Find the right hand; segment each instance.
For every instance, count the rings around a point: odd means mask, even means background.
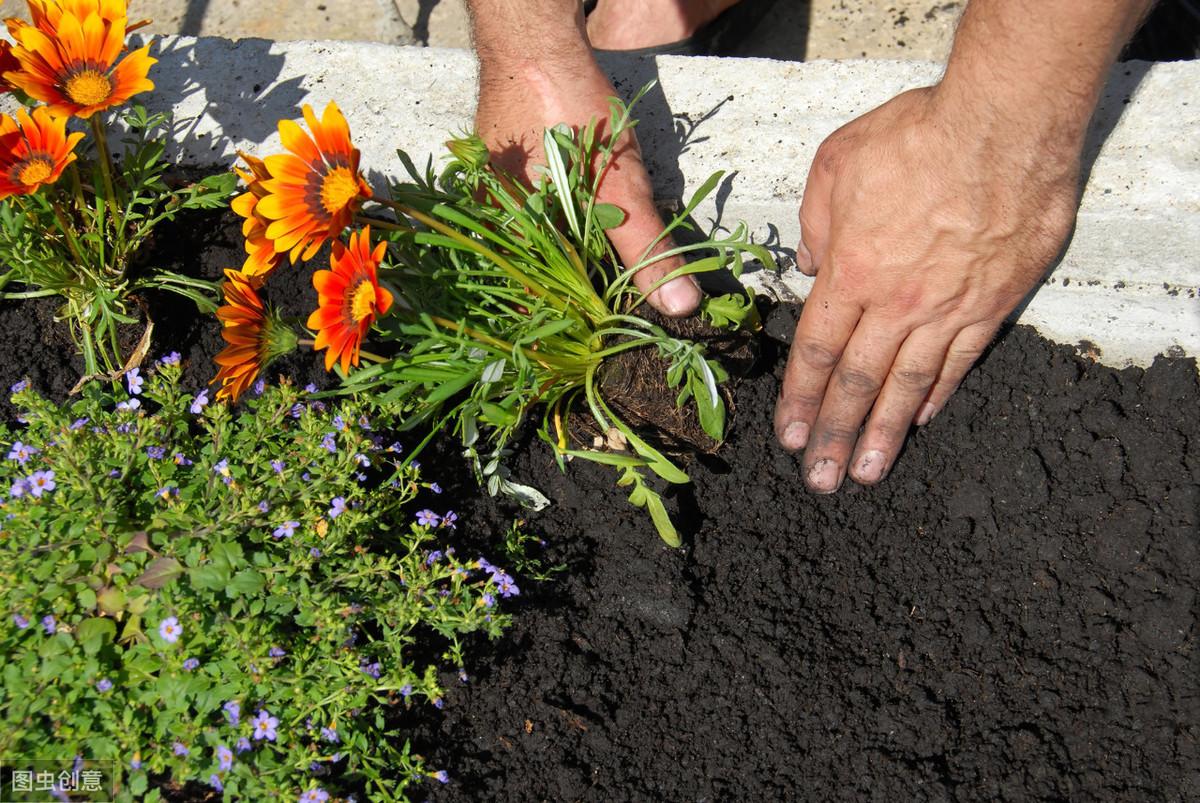
[[[544,163],[542,144],[543,129],[562,123],[581,128],[594,119],[601,121],[599,133],[603,135],[610,112],[609,99],[617,94],[588,54],[589,63],[574,70],[557,69],[551,72],[529,64],[507,70],[494,68],[481,76],[479,99],[476,114],[476,130],[488,146],[496,166],[531,183],[533,166]],[[622,137],[600,186],[599,201],[619,206],[627,215],[623,224],[606,232],[622,263],[627,266],[638,263],[647,247],[663,231],[663,223],[653,203],[652,187],[636,139],[630,131]],[[658,288],[648,298],[649,303],[668,317],[684,317],[696,311],[701,299],[700,289],[692,276],[681,276]],[[684,264],[681,257],[662,260],[635,274],[633,283],[644,292],[664,276]],[[675,245],[668,236],[656,245],[651,255],[669,250]]]

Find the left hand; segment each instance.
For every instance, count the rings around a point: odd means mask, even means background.
[[[775,416],[776,435],[785,448],[803,450],[804,482],[814,492],[835,492],[847,473],[860,484],[875,484],[889,472],[912,424],[924,425],[937,414],[1008,315],[1038,281],[1059,252],[1073,225],[1077,202],[1079,142],[1060,142],[1022,120],[975,119],[967,103],[953,104],[934,87],[906,92],[835,132],[818,148],[799,213],[803,240],[797,251],[800,269],[817,277],[798,323]]]

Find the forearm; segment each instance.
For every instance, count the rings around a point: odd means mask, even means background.
[[[1150,7],[1154,0],[972,0],[962,19],[943,81],[937,90],[942,101],[988,125],[1017,136],[1032,137],[1070,149],[1078,149],[1111,65]]]

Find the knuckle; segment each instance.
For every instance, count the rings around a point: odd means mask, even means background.
[[[843,421],[834,420],[823,422],[814,434],[813,443],[816,447],[818,452],[833,450],[844,451],[857,440],[860,430],[857,425],[851,425]]]
[[[901,389],[908,392],[925,392],[932,387],[937,377],[936,372],[922,366],[912,365],[893,365],[889,373],[889,381],[894,382]]]
[[[793,347],[797,352],[797,356],[807,367],[828,373],[836,366],[840,358],[840,351],[814,340],[798,340]]]
[[[882,382],[877,378],[867,371],[852,367],[848,367],[837,372],[836,381],[839,388],[848,395],[856,399],[871,398],[877,396],[882,386]]]

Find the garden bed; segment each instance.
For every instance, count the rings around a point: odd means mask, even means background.
[[[769,423],[787,347],[767,341],[759,370],[738,387],[731,435],[722,450],[687,467],[694,482],[666,496],[685,540],[683,549],[665,548],[646,515],[630,506],[607,468],[575,460],[560,474],[547,447],[528,437],[513,459],[514,476],[543,490],[555,504],[527,520],[550,543],[548,557],[569,567],[555,579],[523,590],[513,629],[496,645],[476,644],[470,682],[450,689],[444,710],[413,708],[414,748],[453,776],[436,799],[565,800],[832,799],[836,798],[1182,800],[1200,788],[1200,665],[1197,631],[1200,392],[1194,359],[1158,359],[1150,369],[1112,370],[1019,326],[1006,332],[936,420],[912,438],[890,477],[874,490],[847,484],[833,497],[810,496],[799,480],[799,461],[776,447]],[[45,301],[0,305],[0,387],[27,375],[38,389],[60,399],[80,374]],[[191,213],[160,231],[153,255],[162,267],[211,278],[242,261],[238,220],[231,214]],[[181,300],[157,298],[149,304],[157,325],[151,354],[184,353],[184,387],[195,390],[211,378],[221,342],[216,323]],[[502,533],[519,510],[481,495],[451,444],[423,457],[427,476],[442,483],[470,533]],[[283,267],[273,281],[272,297],[288,314],[304,315],[316,301],[308,269]],[[299,384],[329,382],[318,355],[306,353],[271,367]]]

